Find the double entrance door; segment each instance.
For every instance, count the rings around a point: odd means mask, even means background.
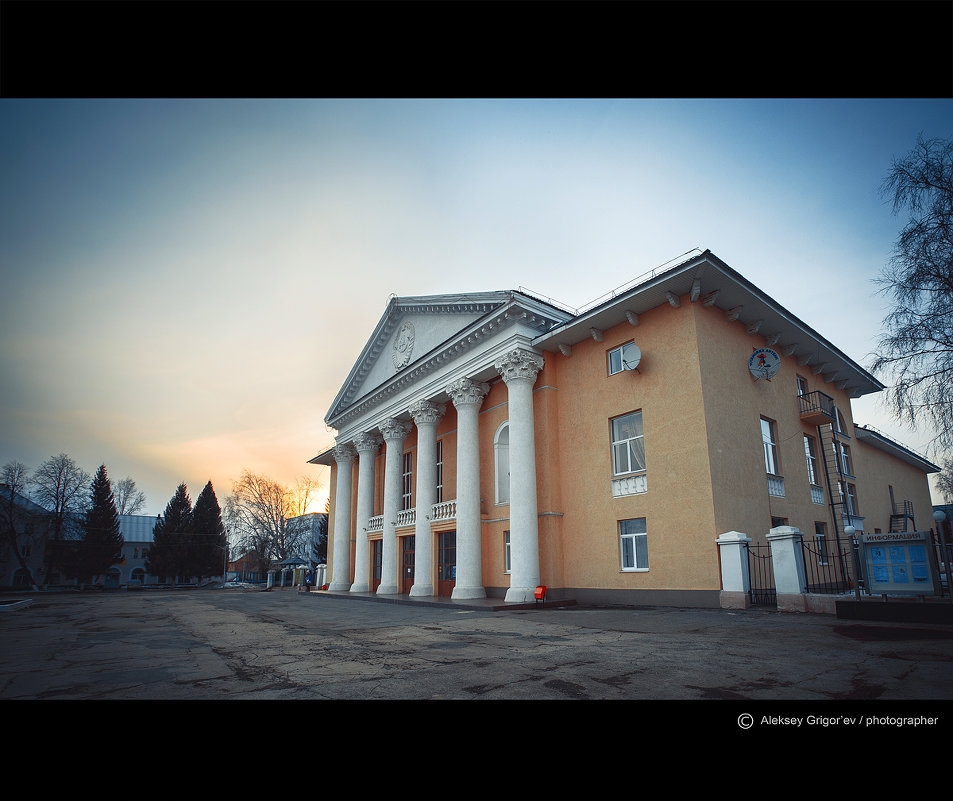
[[[450,596],[455,586],[456,570],[456,531],[447,531],[436,534],[437,554],[437,595]],[[400,566],[399,592],[408,595],[414,583],[415,565],[415,536],[411,535],[399,538]],[[371,580],[371,592],[376,592],[382,581],[382,568],[383,540],[371,540],[371,557],[372,561]]]

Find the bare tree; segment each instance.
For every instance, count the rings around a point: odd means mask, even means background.
[[[52,546],[48,550],[45,575],[47,584],[57,567],[61,544],[64,540],[75,538],[79,534],[80,513],[86,509],[91,478],[68,454],[63,453],[48,459],[35,470],[30,481],[33,488],[31,493],[33,500],[48,510],[51,516],[52,532]]]
[[[298,550],[308,546],[301,540],[303,528],[287,525],[288,520],[305,513],[309,504],[315,499],[319,483],[309,478],[299,478],[293,488],[286,487],[266,476],[244,470],[240,478],[233,484],[233,491],[225,500],[223,516],[226,526],[238,545],[248,550],[254,550],[261,555],[279,560],[296,554]]]
[[[113,487],[113,491],[118,513],[121,515],[126,514],[135,514],[141,510],[145,505],[146,499],[144,492],[138,490],[135,482],[131,477],[127,477],[116,482]]]
[[[936,452],[953,448],[953,140],[925,140],[920,136],[915,148],[903,158],[895,161],[882,187],[882,194],[893,199],[893,213],[908,212],[908,221],[899,234],[892,259],[877,281],[883,293],[892,299],[892,309],[886,318],[872,370],[894,380],[887,397],[897,417],[916,427],[926,419],[937,431],[929,443],[929,450]]]
[[[936,481],[936,486],[947,504],[953,504],[953,459],[944,459],[942,470],[938,475]]]
[[[27,469],[21,462],[11,461],[5,465],[0,473],[0,501],[2,508],[0,515],[0,529],[3,547],[9,549],[26,575],[31,587],[38,590],[39,586],[25,558],[25,549],[38,544],[47,532],[47,521],[43,519],[45,515],[35,515],[27,506],[32,503],[26,496],[26,490],[30,480],[27,473]]]

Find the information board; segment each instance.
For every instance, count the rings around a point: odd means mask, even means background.
[[[932,546],[929,532],[899,532],[888,533],[861,534],[859,538],[862,545],[869,593],[874,594],[892,593],[897,594],[934,595],[936,591],[935,579],[936,573],[932,557]]]

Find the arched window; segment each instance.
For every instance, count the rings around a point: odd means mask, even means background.
[[[497,504],[509,504],[510,494],[509,443],[509,428],[508,421],[502,424],[495,435],[494,442],[495,486]]]
[[[130,583],[138,583],[143,584],[145,580],[145,572],[143,568],[134,568],[131,573],[130,578]]]

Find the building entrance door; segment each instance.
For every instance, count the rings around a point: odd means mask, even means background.
[[[381,583],[382,569],[383,539],[371,540],[371,546],[372,566],[370,592],[376,592]]]
[[[412,535],[401,538],[402,546],[402,584],[401,593],[409,595],[414,582],[415,548],[415,537]]]
[[[450,596],[454,588],[456,575],[455,550],[455,531],[439,532],[438,547],[438,588],[437,592],[439,596]]]

